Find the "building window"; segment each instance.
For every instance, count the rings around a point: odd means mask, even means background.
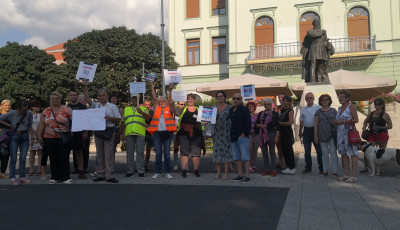
[[[369,15],[368,11],[364,8],[359,7],[355,7],[350,10],[347,17],[348,28],[349,46],[350,51],[361,51],[370,49],[370,40],[369,38],[370,34],[369,19]]]
[[[300,42],[303,42],[306,35],[307,35],[307,31],[313,29],[313,25],[312,24],[314,19],[319,19],[319,15],[314,13],[315,12],[306,12],[301,16],[299,24],[300,40]]]
[[[195,18],[199,17],[199,0],[186,0],[186,18]]]
[[[200,64],[200,40],[198,39],[193,39],[191,40],[187,40],[187,65],[195,65]]]
[[[225,0],[212,0],[212,15],[225,15],[226,13]]]
[[[226,61],[226,38],[224,37],[216,37],[212,39],[213,45],[212,43],[213,53],[212,51],[213,57],[213,63],[225,63]]]
[[[274,55],[274,21],[269,17],[265,16],[260,18],[256,20],[254,31],[255,29],[255,49],[257,59],[272,58]]]

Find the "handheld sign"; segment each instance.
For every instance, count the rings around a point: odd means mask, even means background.
[[[130,93],[133,94],[146,93],[146,83],[144,82],[130,82]]]
[[[247,85],[241,86],[241,94],[243,98],[244,102],[246,100],[256,100],[255,85],[253,84],[251,85]]]
[[[178,70],[169,70],[165,69],[164,72],[164,77],[165,85],[167,85],[171,83],[177,84],[181,84],[182,83],[182,79],[181,72],[178,68]]]
[[[93,81],[97,66],[97,64],[86,63],[81,61],[77,72],[76,78],[77,80],[81,80],[85,79],[89,82],[93,82]]]
[[[175,102],[182,101],[187,101],[187,95],[186,91],[172,91],[172,96],[171,94],[172,100],[174,100]]]
[[[216,123],[217,109],[216,107],[207,107],[199,106],[199,110],[197,120],[199,122],[208,122],[212,124],[214,124]]]
[[[157,74],[153,72],[149,72],[146,76],[146,81],[150,81],[154,82],[157,75]]]
[[[106,126],[105,115],[105,108],[99,108],[97,109],[77,110],[73,110],[72,113],[73,113],[73,117],[71,131],[74,132],[86,130],[105,130]]]

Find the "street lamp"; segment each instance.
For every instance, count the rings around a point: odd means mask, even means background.
[[[161,30],[162,48],[162,60],[161,71],[162,89],[162,94],[165,98],[165,86],[164,77],[165,61],[164,38],[164,26],[165,28],[164,19],[163,2],[163,0],[161,0]]]

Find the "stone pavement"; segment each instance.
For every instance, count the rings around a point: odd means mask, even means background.
[[[385,169],[384,176],[370,177],[365,173],[359,175],[357,183],[350,184],[345,182],[340,182],[328,176],[326,177],[319,175],[315,156],[313,153],[313,172],[308,174],[300,173],[304,167],[304,155],[300,154],[297,161],[297,171],[295,175],[284,175],[280,173],[275,177],[263,176],[259,172],[251,174],[251,181],[246,184],[235,183],[228,181],[212,179],[216,173],[212,170],[212,158],[209,154],[202,158],[200,169],[201,177],[197,179],[192,173],[185,180],[177,173],[173,173],[174,179],[169,180],[164,177],[157,179],[151,179],[152,173],[146,173],[146,177],[142,180],[135,176],[131,178],[124,178],[123,169],[117,170],[117,177],[121,184],[149,184],[211,186],[265,187],[274,188],[289,188],[289,192],[276,229],[375,229],[400,229],[400,178],[396,176],[400,174],[400,167],[391,163]],[[125,153],[119,153],[117,159],[120,167],[124,167]],[[80,180],[76,179],[74,184],[95,184],[90,180]],[[41,182],[40,177],[33,177],[33,184],[47,184],[46,180]],[[258,156],[258,165],[262,168],[262,157]],[[0,180],[0,185],[8,184],[8,180]],[[363,168],[362,160],[359,160],[359,170]],[[232,178],[236,173],[230,173]],[[339,175],[343,174],[340,168]],[[104,181],[98,184],[106,184]],[[206,171],[206,167],[211,169]],[[72,178],[77,178],[74,174]],[[251,216],[245,218],[251,219]]]

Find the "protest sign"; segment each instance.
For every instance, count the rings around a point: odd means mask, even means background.
[[[97,64],[86,63],[81,61],[77,72],[76,79],[78,80],[82,80],[86,79],[89,82],[93,82],[93,81],[97,66]]]
[[[106,126],[105,115],[105,108],[98,108],[98,109],[76,110],[72,111],[73,115],[71,131],[76,132],[86,130],[105,130]]]
[[[146,76],[146,81],[150,81],[154,82],[157,75],[157,74],[153,72],[149,72]]]
[[[216,123],[217,109],[216,107],[207,107],[199,106],[199,109],[197,119],[198,122],[210,122],[208,123],[214,124]]]
[[[181,72],[178,68],[178,70],[169,70],[165,69],[164,72],[164,79],[165,85],[167,85],[171,83],[177,84],[181,84],[182,83],[182,79]]]
[[[253,84],[251,85],[247,85],[241,86],[241,94],[244,101],[249,100],[256,100],[255,85]]]
[[[144,82],[130,82],[130,93],[133,94],[146,93],[146,83]]]
[[[171,94],[172,100],[174,100],[175,102],[182,101],[187,101],[187,95],[186,91],[172,91],[172,96]]]

